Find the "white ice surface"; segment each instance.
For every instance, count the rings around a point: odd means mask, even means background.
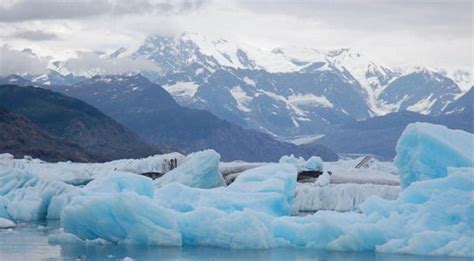
[[[32,174],[40,176],[45,179],[67,181],[71,181],[79,179],[92,179],[114,171],[121,172],[128,172],[137,174],[147,172],[158,172],[165,173],[169,171],[169,167],[166,163],[173,159],[177,159],[179,167],[184,159],[184,155],[177,153],[172,153],[168,154],[158,155],[140,159],[124,159],[101,163],[80,163],[66,162],[50,163],[35,159],[23,158],[25,159],[13,159],[10,154],[0,154],[0,169],[9,169],[25,171]]]
[[[304,212],[315,212],[321,210],[348,211],[357,210],[360,204],[372,196],[377,196],[384,199],[392,200],[397,198],[401,188],[398,186],[367,184],[362,184],[348,183],[346,184],[330,184],[326,186],[315,186],[311,184],[298,184],[295,198],[293,202],[293,213]]]

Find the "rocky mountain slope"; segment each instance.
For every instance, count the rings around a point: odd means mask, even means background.
[[[292,144],[277,141],[268,135],[254,130],[245,129],[237,125],[221,119],[206,111],[183,107],[177,104],[171,95],[158,85],[151,82],[141,75],[134,76],[97,76],[83,82],[70,86],[47,86],[45,87],[85,101],[95,106],[108,115],[138,133],[148,141],[155,144],[165,144],[177,149],[187,152],[211,148],[219,152],[224,160],[271,161],[278,160],[282,155],[293,154],[307,157],[311,155],[318,155],[327,160],[336,160],[338,156],[324,146],[315,146],[304,150]]]
[[[148,145],[135,134],[98,110],[82,101],[54,92],[40,88],[32,87],[21,87],[13,85],[0,85],[0,105],[11,111],[22,115],[27,118],[35,125],[44,131],[51,135],[59,137],[66,141],[79,147],[88,153],[94,155],[94,161],[99,161],[123,158],[138,158],[158,153],[160,151],[154,146]]]
[[[86,152],[80,147],[58,137],[51,135],[38,127],[25,117],[20,114],[13,113],[0,106],[0,153],[9,153],[16,157],[22,157],[26,155],[52,162],[59,161],[69,160],[77,162],[83,162],[94,161],[94,156]]]

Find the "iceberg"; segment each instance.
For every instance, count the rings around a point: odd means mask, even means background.
[[[189,187],[204,188],[212,188],[221,186],[225,186],[225,181],[219,171],[219,167],[220,155],[213,150],[207,150],[193,153],[186,157],[181,165],[162,176],[155,181],[155,185],[158,187],[174,182],[178,182]]]
[[[61,215],[61,224],[65,232],[73,234],[83,240],[94,240],[100,238],[114,243],[177,246],[181,245],[181,235],[178,229],[176,218],[177,214],[173,211],[162,207],[155,203],[151,198],[137,194],[133,192],[121,192],[123,193],[94,194],[75,197],[69,205],[64,210]]]
[[[348,184],[330,184],[326,186],[313,186],[309,184],[298,184],[296,188],[296,194],[294,198],[292,207],[293,209],[292,213],[296,214],[300,212],[314,212],[322,210],[345,211],[349,211],[358,210],[360,205],[373,196],[381,197],[382,199],[393,200],[398,197],[400,190],[399,186],[367,184],[346,183]]]
[[[474,240],[472,233],[474,226],[474,203],[472,199],[474,184],[474,168],[448,168],[448,176],[441,178],[414,182],[402,192],[399,198],[392,202],[374,198],[370,199],[360,207],[363,213],[369,217],[379,219],[377,224],[384,226],[388,236],[385,243],[377,246],[376,250],[380,252],[408,254],[439,255],[468,256],[474,256]]]
[[[330,184],[331,177],[330,176],[327,172],[325,172],[317,178],[317,179],[314,183],[315,186],[319,186],[321,187],[326,186]]]
[[[58,219],[62,211],[64,206],[68,204],[73,197],[80,193],[79,188],[77,188],[59,181],[51,180],[46,180],[27,172],[23,171],[4,169],[0,169],[0,214],[3,217],[10,217],[14,220],[27,221],[34,221],[44,219]]]
[[[420,180],[426,180],[434,178],[446,177],[448,167],[474,167],[474,135],[460,130],[451,130],[444,126],[425,123],[413,123],[408,125],[398,141],[396,148],[397,155],[394,161],[400,172],[401,183],[404,188],[408,187],[412,182]]]
[[[304,166],[306,170],[318,171],[322,171],[323,169],[323,162],[321,158],[316,156],[312,156],[306,161],[305,166]]]
[[[164,186],[156,190],[155,195],[156,201],[162,206],[182,212],[188,212],[202,208],[214,208],[229,213],[249,209],[266,213],[274,216],[289,215],[291,212],[291,205],[294,197],[296,184],[296,168],[291,165],[283,164],[270,164],[245,171],[239,175],[235,181],[227,187],[222,187],[211,189],[202,189],[189,187],[179,183],[172,183]]]
[[[157,245],[200,245],[220,247],[243,248],[299,247],[344,251],[377,251],[387,253],[399,253],[431,255],[474,256],[474,241],[472,237],[474,206],[471,200],[473,185],[472,169],[450,169],[447,177],[431,180],[415,182],[401,193],[397,200],[385,200],[374,196],[359,206],[361,213],[351,212],[319,211],[315,214],[302,217],[288,216],[273,216],[263,212],[249,209],[233,212],[228,212],[214,208],[202,207],[186,212],[180,212],[161,206],[153,199],[130,192],[102,195],[76,197],[65,209],[61,219],[65,232],[74,234],[80,238],[89,240],[103,238],[110,242]]]
[[[305,159],[301,157],[296,158],[293,154],[289,156],[282,156],[279,161],[279,163],[282,163],[294,165],[298,170],[298,172],[305,171],[322,171],[323,169],[323,162],[320,157],[314,156],[310,157],[307,161],[303,160]]]
[[[149,197],[153,197],[155,189],[152,180],[149,178],[141,175],[124,172],[121,173],[113,172],[106,175],[104,175],[94,180],[86,185],[83,190],[84,193],[107,193],[126,192],[128,191],[137,193],[137,194]]]

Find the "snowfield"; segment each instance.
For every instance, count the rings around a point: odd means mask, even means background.
[[[251,163],[241,162],[221,163],[219,154],[211,150],[194,153],[187,156],[175,153],[134,160],[121,160],[101,164],[49,163],[34,159],[15,159],[9,154],[0,154],[0,228],[15,227],[15,221],[32,221],[44,219],[60,219],[63,232],[50,237],[50,242],[64,244],[91,242],[169,246],[193,245],[232,248],[249,248],[300,247],[342,251],[373,251],[393,253],[474,257],[474,203],[472,199],[474,191],[473,135],[433,125],[416,123],[409,125],[398,142],[396,164],[373,160],[365,167],[354,169],[360,159],[345,159],[332,163],[323,162],[315,156],[307,160],[290,156],[282,157],[279,163]],[[323,171],[323,174],[308,183],[297,183],[297,174],[302,171]],[[158,172],[166,173],[155,181],[138,173]],[[170,159],[177,159],[178,167],[171,170],[166,166]]]

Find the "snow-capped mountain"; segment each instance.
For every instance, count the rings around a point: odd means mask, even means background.
[[[177,37],[150,37],[147,41],[136,53],[135,57],[144,57],[161,64],[162,71],[160,75],[146,75],[159,83],[174,96],[183,105],[209,110],[220,117],[247,127],[258,129],[279,136],[308,134],[320,131],[330,125],[356,119],[364,119],[370,116],[370,110],[365,101],[365,93],[354,78],[349,73],[338,70],[323,53],[313,49],[302,50],[288,49],[263,50],[246,45],[233,45],[223,40],[215,41],[208,41],[194,34]]]
[[[307,157],[311,155],[318,155],[327,160],[336,160],[338,156],[325,147],[319,145],[301,148],[291,144],[278,141],[266,134],[253,130],[248,130],[217,117],[207,111],[188,108],[178,105],[170,94],[158,85],[151,82],[146,78],[140,75],[129,76],[117,75],[109,75],[105,76],[97,76],[72,86],[56,86],[52,85],[44,87],[82,100],[96,107],[111,117],[137,133],[152,144],[166,145],[184,152],[189,152],[212,148],[219,152],[224,160],[244,159],[250,161],[276,161],[283,155],[295,154]]]
[[[341,71],[346,71],[353,76],[364,90],[367,96],[367,102],[374,115],[382,115],[388,112],[384,107],[379,104],[378,97],[387,85],[393,80],[400,76],[399,72],[393,70],[386,66],[378,64],[371,60],[361,53],[352,51],[351,49],[345,48],[346,49],[331,50],[326,52],[326,54],[334,65]]]
[[[451,103],[444,109],[443,114],[446,115],[461,114],[465,114],[474,116],[474,86],[471,86],[470,90],[466,93]]]
[[[212,41],[201,35],[193,34],[184,34],[179,37],[168,37],[158,36],[148,38],[133,56],[149,59],[161,65],[162,69],[161,74],[146,75],[166,88],[182,105],[206,109],[223,118],[237,123],[245,127],[255,128],[279,136],[314,134],[331,125],[354,120],[359,120],[400,110],[410,110],[427,114],[437,114],[462,92],[453,81],[437,73],[431,72],[424,74],[424,78],[418,79],[418,70],[413,69],[403,72],[377,63],[359,52],[349,49],[341,49],[322,51],[309,48],[280,48],[269,50],[258,48],[245,44],[232,43],[222,39]],[[412,85],[403,88],[408,82]]]
[[[436,71],[446,77],[450,78],[457,83],[463,92],[466,92],[470,90],[472,86],[473,82],[472,81],[472,75],[471,71],[467,70],[459,69],[452,70],[438,69]]]
[[[288,47],[265,49],[242,43],[231,42],[224,39],[209,39],[202,35],[191,33],[186,33],[179,36],[151,36],[136,51],[123,48],[109,54],[101,55],[110,59],[130,59],[150,61],[160,67],[159,71],[142,71],[143,75],[162,86],[182,105],[207,110],[218,116],[247,128],[253,128],[276,136],[285,137],[317,134],[335,124],[345,123],[403,110],[409,110],[426,114],[438,114],[451,102],[468,89],[459,89],[458,84],[466,85],[471,82],[469,72],[460,70],[454,71],[428,70],[417,67],[391,68],[377,62],[361,53],[351,49],[320,50],[312,48]],[[28,78],[38,85],[56,84],[71,85],[100,72],[89,71],[76,75],[72,75],[65,62],[50,63],[50,74]]]
[[[452,80],[438,73],[423,69],[400,77],[391,82],[383,91],[378,98],[381,104],[392,111],[407,110],[424,114],[438,115],[445,109],[448,104],[456,99],[462,92],[458,85]]]

